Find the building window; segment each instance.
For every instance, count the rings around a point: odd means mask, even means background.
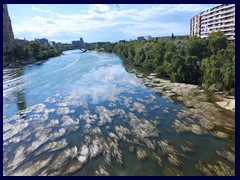
[[[6,31],[5,25],[3,28],[4,32]]]
[[[9,31],[11,31],[11,26],[9,24]]]

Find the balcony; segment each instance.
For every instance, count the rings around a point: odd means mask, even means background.
[[[223,33],[227,36],[235,36],[235,33]]]
[[[231,13],[233,14],[230,14],[226,16],[222,15],[214,18],[209,18],[201,21],[201,23],[205,23],[209,24],[210,23],[214,23],[215,20],[215,22],[219,21],[231,19],[231,20],[234,19],[235,19],[235,13]],[[212,21],[214,22],[211,22]]]
[[[224,11],[224,9],[229,9],[227,8],[235,7],[235,4],[231,4],[227,5],[223,4],[225,5],[220,5],[213,8],[208,11],[203,12],[204,15],[209,15],[211,13],[218,11]]]
[[[214,29],[218,28],[222,28],[235,29],[235,23],[223,24],[218,24],[220,23],[216,24],[208,25],[208,27]]]
[[[213,14],[205,17],[201,17],[202,21],[212,19],[214,19],[222,16],[235,15],[235,9],[234,11],[224,12]],[[230,14],[227,14],[228,13]],[[225,15],[226,14],[228,15]]]

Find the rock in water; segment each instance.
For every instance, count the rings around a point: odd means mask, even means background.
[[[204,164],[203,162],[199,161],[195,164],[195,165],[197,169],[199,169],[204,175],[209,176],[235,176],[235,171],[236,170],[232,169],[223,163],[219,161],[218,160],[217,164],[207,164],[209,163]]]
[[[145,152],[143,149],[137,148],[137,153],[136,151],[138,159],[141,160],[145,159],[147,156],[146,150]]]

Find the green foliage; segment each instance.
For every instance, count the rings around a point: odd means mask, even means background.
[[[185,72],[185,77],[184,82],[188,83],[199,84],[200,84],[201,79],[200,66],[200,59],[196,56],[187,56],[184,63],[185,63],[185,69],[184,74]]]
[[[208,58],[204,59],[201,65],[201,68],[203,72],[203,83],[208,87],[212,85],[215,85],[217,89],[228,91],[231,93],[235,93],[235,47],[231,45],[224,49],[219,50],[216,54],[211,55],[210,58]]]
[[[60,55],[61,52],[59,48],[57,47],[48,46],[42,45],[38,43],[34,42],[30,42],[24,47],[20,46],[16,46],[12,49],[7,48],[9,47],[4,48],[3,60],[4,58],[3,64],[4,66],[8,66],[11,63],[13,63],[17,61],[26,60],[30,58],[33,58],[37,60],[41,60]]]
[[[135,49],[136,54],[135,52],[134,63],[134,65],[138,66],[142,66],[140,65],[145,61],[146,57],[146,55],[144,51],[144,47],[140,47],[142,46],[138,47]]]
[[[185,68],[183,55],[182,57],[180,54],[176,54],[172,57],[171,62],[168,67],[169,69],[168,71],[170,76],[170,80],[173,82],[184,82],[185,74],[184,75]]]
[[[107,42],[104,46],[104,47],[106,51],[111,53],[115,44],[113,44],[109,42]]]
[[[207,41],[202,40],[200,37],[192,36],[194,37],[191,37],[187,40],[186,53],[191,56],[197,56],[201,61],[204,58],[208,57],[209,51],[207,45]]]
[[[148,71],[157,73],[157,76],[168,78],[173,82],[180,82],[196,84],[202,84],[202,83],[208,87],[214,85],[219,89],[227,91],[233,94],[235,91],[235,57],[234,46],[228,44],[226,36],[220,32],[213,32],[206,40],[195,36],[188,38],[176,38],[173,34],[170,38],[166,39],[143,41],[123,41],[113,44],[105,43],[105,49],[109,52],[113,52],[120,56],[123,60],[123,63],[138,68]]]
[[[208,41],[208,47],[210,51],[211,54],[216,54],[219,50],[224,49],[226,49],[228,45],[227,38],[228,37],[224,36],[224,33],[219,31],[220,32],[214,32],[209,35],[208,39],[209,43]]]

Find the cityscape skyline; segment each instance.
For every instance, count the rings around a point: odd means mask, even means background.
[[[192,16],[201,11],[214,5],[214,4],[142,4],[133,4],[129,5],[125,4],[73,4],[66,5],[54,4],[8,4],[9,14],[11,19],[15,38],[22,39],[33,40],[36,38],[46,38],[53,41],[59,42],[68,43],[81,37],[87,42],[107,41],[114,42],[125,39],[126,40],[135,39],[139,36],[151,36],[155,37],[160,36],[168,36],[172,34],[177,35],[190,35],[189,23]]]

